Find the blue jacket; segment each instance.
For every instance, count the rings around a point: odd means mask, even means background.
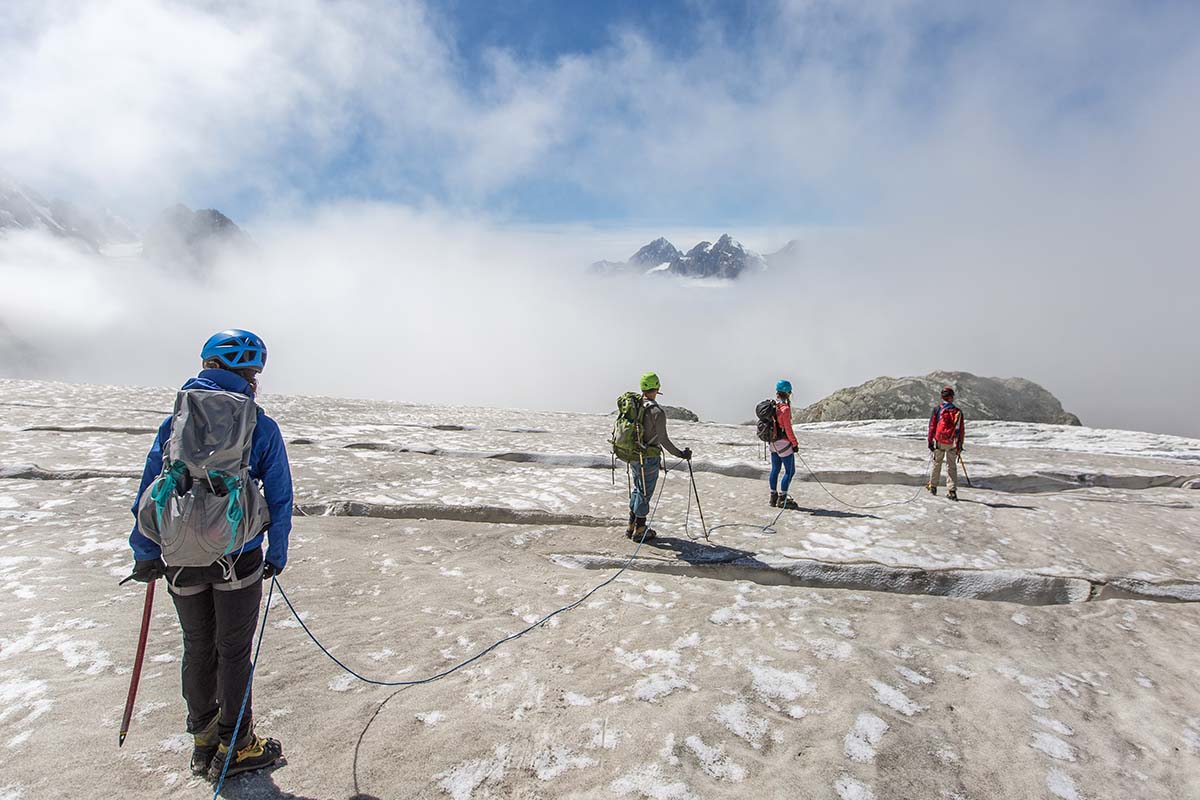
[[[268,544],[265,560],[281,570],[286,564],[293,503],[293,492],[291,474],[283,438],[276,422],[259,409],[257,421],[253,436],[249,470],[250,477],[261,482],[270,513],[270,526],[267,532]],[[149,486],[161,473],[163,453],[171,434],[172,418],[168,417],[161,425],[154,443],[147,457],[139,490],[132,506],[135,523],[129,539],[136,560],[152,560],[161,556],[160,547],[141,533],[136,522],[139,499]],[[234,372],[217,369],[205,369],[184,384],[183,389],[193,388],[235,392],[253,396],[248,383]],[[262,545],[263,533],[244,545],[241,552],[254,550]]]

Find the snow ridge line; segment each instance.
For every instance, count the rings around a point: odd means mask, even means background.
[[[158,427],[107,426],[93,425],[64,426],[56,425],[39,425],[23,428],[21,432],[48,432],[71,433],[112,433],[136,435],[148,435],[157,433]]]
[[[141,478],[141,470],[130,470],[99,468],[71,468],[45,469],[35,464],[16,464],[14,465],[0,465],[0,479],[39,480],[82,480],[94,478]]]
[[[1012,493],[1048,493],[1081,488],[1102,488],[1136,490],[1159,488],[1200,488],[1200,475],[1115,475],[1103,473],[1074,473],[1038,471],[1027,474],[1010,474],[972,477],[973,488]],[[552,466],[595,469],[612,469],[612,462],[609,456],[585,454],[541,453],[514,451],[492,451],[450,450],[434,447],[404,446],[375,442],[361,442],[345,445],[343,449],[380,451],[445,457],[484,459]],[[848,485],[890,485],[923,486],[928,478],[927,473],[916,474],[897,471],[827,470],[795,475],[795,481]],[[692,460],[693,470],[737,478],[764,480],[770,472],[767,467],[743,463],[723,463]]]
[[[763,560],[744,551],[715,548],[696,548],[669,559],[638,558],[628,565],[629,570],[733,581],[744,580],[760,584],[881,592],[893,594],[922,595],[1014,603],[1033,606],[1060,605],[1111,599],[1135,599],[1162,602],[1200,602],[1200,582],[1177,579],[1150,581],[1129,577],[1088,577],[1053,575],[1025,569],[985,569],[965,567],[927,568],[891,565],[872,561],[833,562],[810,559]],[[608,569],[624,560],[589,554],[551,554],[548,559],[565,568]]]
[[[615,523],[612,519],[579,514],[564,514],[531,509],[515,509],[491,506],[455,506],[435,504],[381,504],[358,501],[336,501],[329,503],[297,504],[296,509],[305,516],[365,517],[387,519],[426,519],[497,524],[534,525],[554,525],[596,527],[613,527]]]
[[[1001,475],[972,477],[973,488],[1013,494],[1045,494],[1089,488],[1140,490],[1159,488],[1200,489],[1200,476],[1146,475],[1111,475],[1100,473],[1067,473],[1035,472],[1027,475]],[[376,443],[349,444],[344,449],[361,449],[446,457],[485,459],[550,466],[597,469],[611,469],[611,458],[592,455],[480,451],[449,451],[436,448],[405,447]],[[0,479],[47,480],[79,480],[91,478],[140,478],[141,471],[104,468],[43,468],[35,464],[0,465]],[[884,485],[923,486],[928,476],[892,471],[863,471],[844,470],[797,474],[794,481],[808,483],[816,482],[837,485]],[[769,475],[767,468],[744,464],[727,464],[693,461],[693,470],[730,477],[763,480]],[[118,431],[125,433],[145,433],[131,428]],[[90,429],[101,430],[100,426],[84,426]],[[104,428],[103,431],[118,432],[117,429]],[[80,432],[77,427],[69,432]]]

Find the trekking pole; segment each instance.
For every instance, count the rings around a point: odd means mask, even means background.
[[[703,515],[702,508],[692,468],[691,460],[689,459],[687,462],[689,470],[689,475],[693,492],[695,495],[703,533],[706,540],[709,540],[708,530]]]
[[[147,585],[138,644],[125,707],[119,734],[119,747],[123,746],[129,730],[138,686],[144,658],[150,624],[155,585],[156,581],[151,579]]]
[[[973,488],[965,463],[961,455],[961,451],[958,451],[957,456],[959,463],[962,467],[965,479],[967,484],[969,488]]]

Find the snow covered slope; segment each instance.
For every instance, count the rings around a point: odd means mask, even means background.
[[[1176,798],[1200,796],[1200,671],[1193,647],[1200,630],[1200,569],[1194,533],[1200,528],[1198,441],[1053,426],[974,425],[966,454],[974,483],[957,504],[923,493],[924,432],[902,422],[807,426],[798,430],[806,463],[791,491],[803,510],[779,514],[766,506],[765,465],[750,427],[671,422],[672,438],[696,450],[696,479],[706,524],[716,528],[705,542],[684,467],[667,473],[654,521],[661,538],[637,551],[622,534],[626,476],[609,472],[607,416],[420,406],[338,399],[267,396],[261,404],[281,423],[295,474],[298,512],[282,586],[310,629],[342,660],[375,679],[404,681],[439,672],[587,593],[627,563],[628,569],[577,607],[440,681],[400,691],[359,684],[322,656],[275,596],[254,691],[258,729],[282,740],[289,763],[269,774],[234,778],[228,797],[667,798]],[[5,748],[0,797],[209,797],[211,788],[190,778],[179,680],[180,636],[167,596],[159,595],[133,731],[121,751],[115,740],[137,634],[142,588],[115,584],[129,569],[129,508],[145,452],[174,392],[0,380],[0,736]]]

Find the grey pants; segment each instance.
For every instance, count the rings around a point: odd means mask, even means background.
[[[939,485],[943,460],[947,461],[947,489],[956,490],[957,484],[957,451],[954,444],[946,445],[935,441],[934,445],[932,470],[930,480],[930,484],[935,487]]]

